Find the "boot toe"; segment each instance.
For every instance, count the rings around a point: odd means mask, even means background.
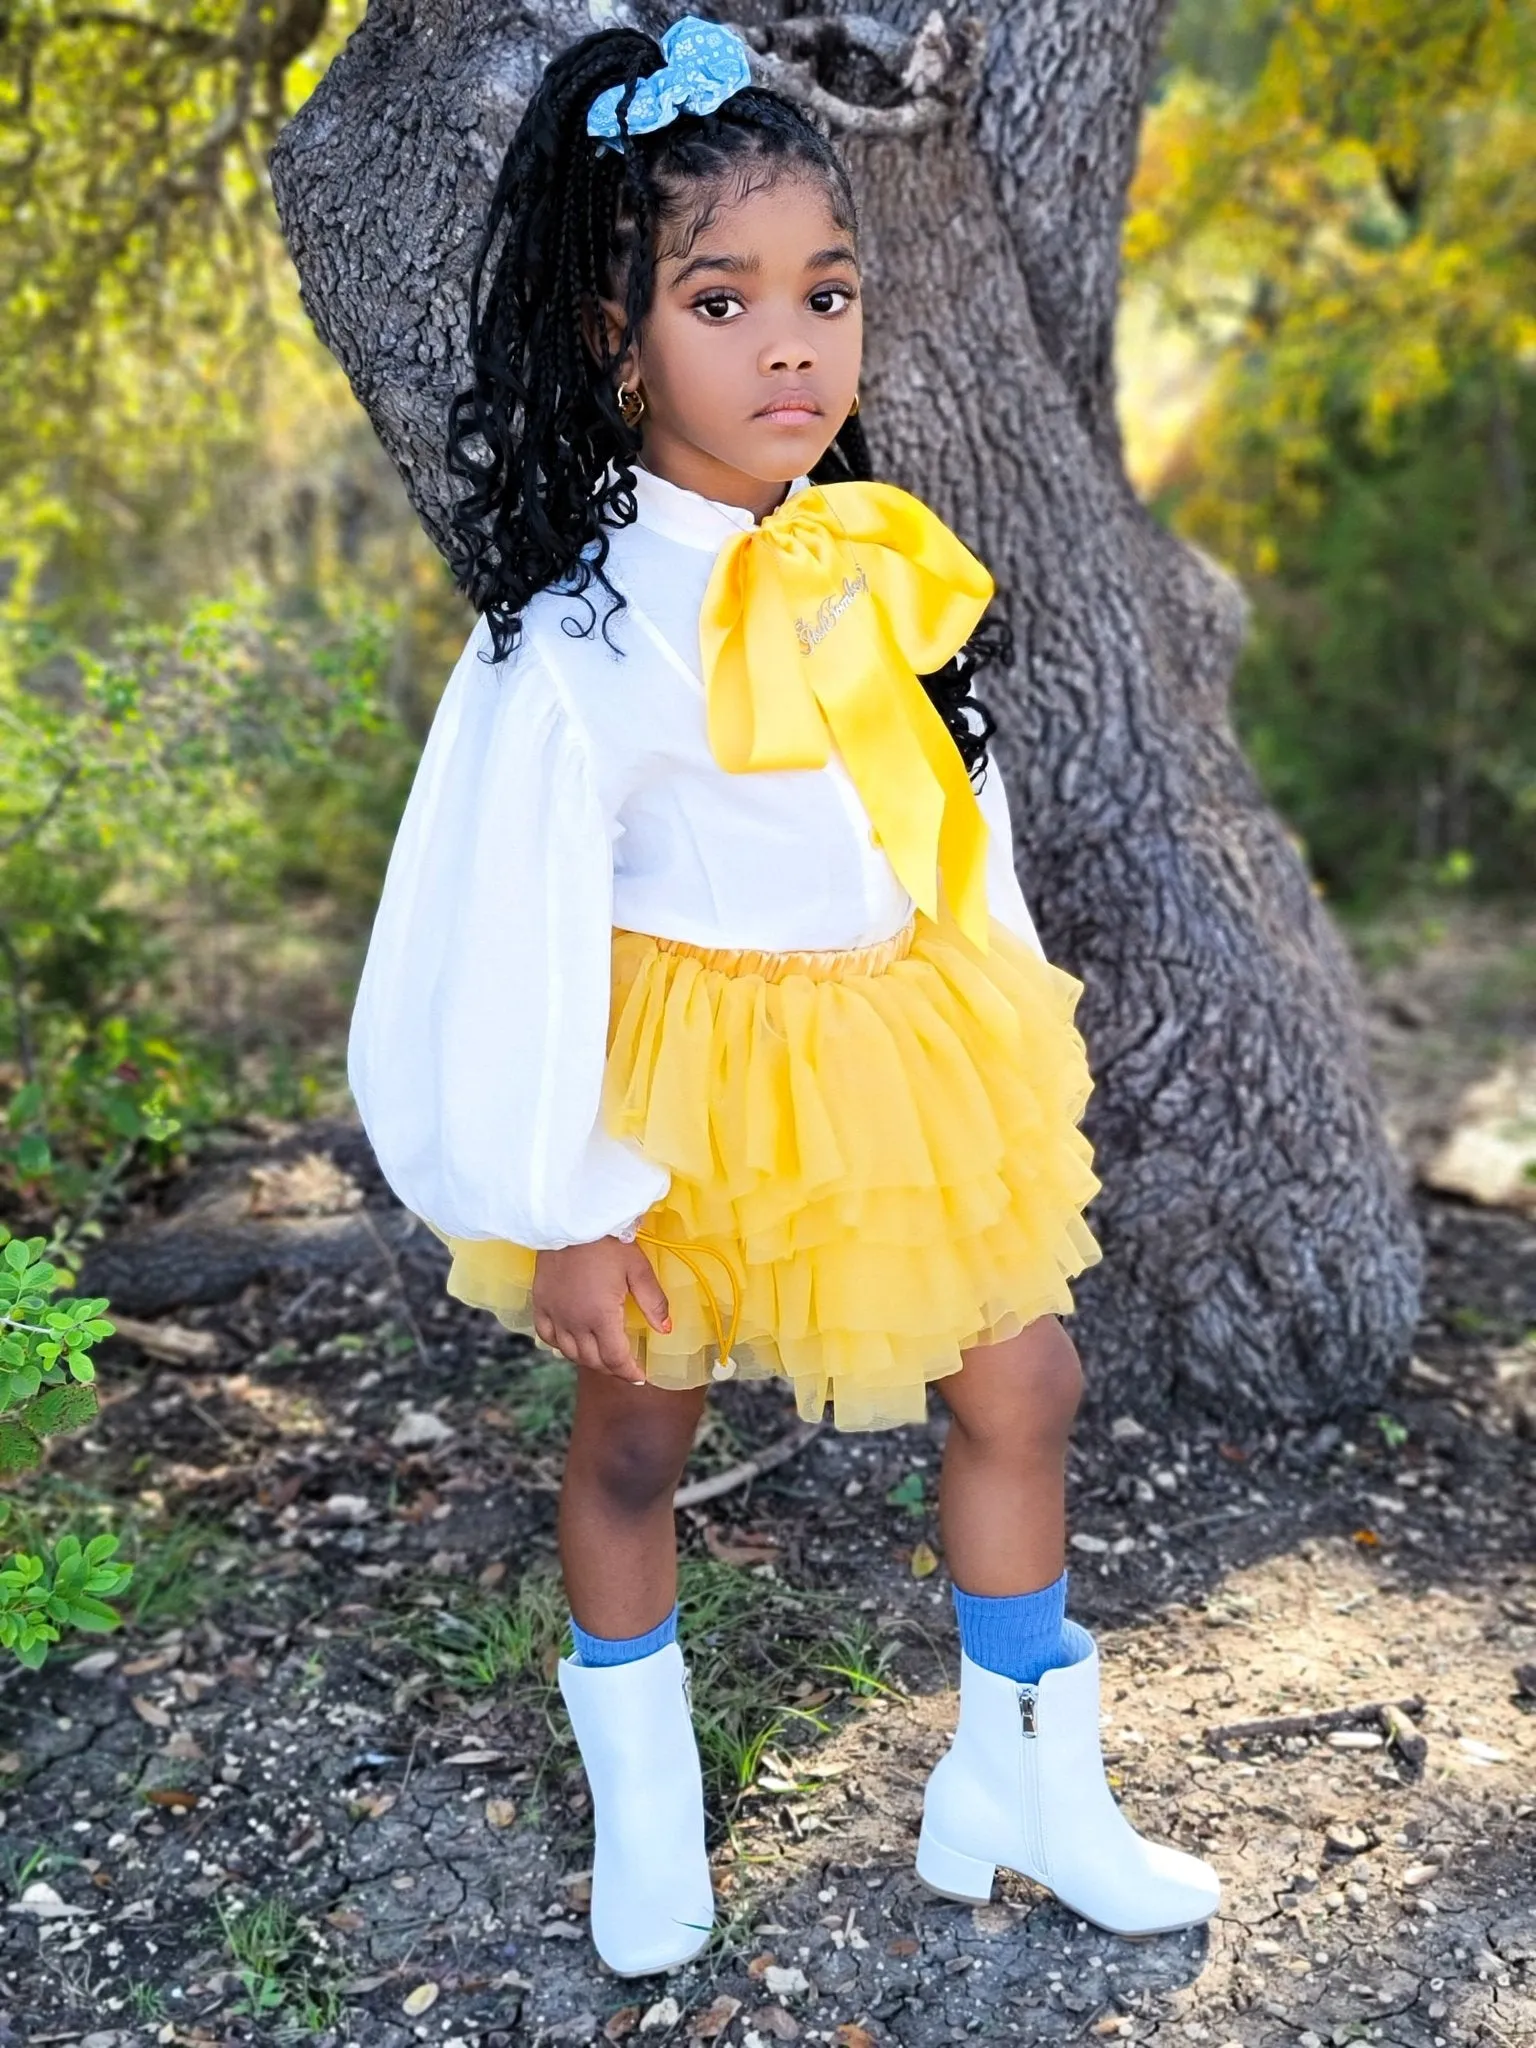
[[[1165,1844],[1144,1841],[1149,1878],[1153,1880],[1148,1899],[1149,1931],[1170,1931],[1205,1921],[1217,1911],[1221,1894],[1220,1878],[1212,1866],[1194,1855]]]
[[[696,1958],[709,1941],[712,1923],[697,1925],[673,1921],[662,1928],[600,1932],[594,1927],[594,1944],[601,1959],[616,1976],[643,1977],[676,1969]]]

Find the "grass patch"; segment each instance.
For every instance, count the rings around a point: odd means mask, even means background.
[[[235,1592],[239,1561],[247,1554],[245,1542],[217,1522],[196,1515],[161,1524],[145,1523],[125,1543],[136,1570],[125,1599],[124,1616],[136,1627],[148,1629],[186,1625],[204,1615]]]
[[[553,1680],[555,1661],[568,1644],[568,1611],[559,1573],[547,1566],[533,1567],[507,1595],[471,1588],[452,1591],[442,1605],[410,1610],[401,1619],[400,1636],[408,1647],[456,1689],[473,1694],[500,1685],[515,1685],[534,1676],[545,1687]]]
[[[888,1677],[897,1645],[861,1617],[839,1621],[840,1596],[789,1587],[772,1573],[690,1556],[679,1564],[679,1635],[690,1674],[694,1720],[708,1792],[729,1813],[766,1769],[775,1772],[792,1751],[813,1744],[830,1731],[825,1711],[837,1702],[898,1692]],[[401,1614],[396,1637],[454,1688],[471,1695],[504,1686],[542,1710],[550,1731],[550,1748],[534,1762],[541,1779],[555,1748],[572,1746],[571,1732],[555,1697],[557,1660],[570,1652],[567,1602],[557,1569],[541,1563],[504,1594],[462,1588]]]
[[[275,2042],[297,2041],[338,2024],[344,2015],[339,1965],[322,1936],[298,1916],[285,1900],[271,1900],[244,1907],[219,1903],[218,1912],[224,1944],[241,1983],[243,1993],[230,2008],[232,2014],[257,2020]]]
[[[896,1638],[883,1635],[861,1616],[857,1616],[828,1639],[816,1665],[817,1670],[844,1681],[853,1697],[904,1697],[900,1688],[889,1682],[889,1674],[899,1647]]]

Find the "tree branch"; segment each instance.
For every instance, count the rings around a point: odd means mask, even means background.
[[[41,829],[80,774],[80,763],[74,763],[66,772],[55,787],[46,804],[0,842],[0,855],[7,853],[15,846]]]
[[[834,133],[865,138],[911,139],[943,126],[979,85],[982,37],[963,28],[954,36],[935,9],[913,37],[869,16],[804,17],[767,26],[753,25],[735,27],[752,50],[752,69],[762,83],[817,115]],[[821,85],[812,65],[856,55],[873,60],[907,98],[900,104],[877,106],[844,98]]]
[[[209,31],[188,27],[171,27],[131,14],[108,8],[74,9],[59,16],[57,25],[61,30],[72,31],[94,27],[140,34],[160,42],[171,48],[202,56],[219,57],[227,53],[231,47],[229,39]]]

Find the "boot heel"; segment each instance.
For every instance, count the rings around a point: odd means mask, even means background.
[[[995,1864],[961,1854],[939,1844],[925,1829],[920,1835],[915,1867],[917,1876],[931,1891],[963,1903],[982,1904],[990,1901],[996,1868]]]

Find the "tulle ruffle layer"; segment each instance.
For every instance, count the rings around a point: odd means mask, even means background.
[[[670,1191],[641,1223],[643,1232],[705,1255],[694,1263],[646,1244],[672,1308],[672,1332],[658,1335],[629,1304],[629,1333],[650,1381],[674,1389],[703,1384],[719,1356],[716,1318],[730,1308],[719,1259],[729,1260],[741,1285],[741,1323],[733,1354],[739,1377],[787,1376],[801,1416],[817,1418],[830,1400],[837,1428],[862,1431],[923,1420],[927,1382],[961,1369],[963,1349],[1007,1338],[1042,1314],[1074,1311],[1069,1282],[1103,1255],[1081,1213],[1100,1187],[1080,1120],[1094,1083],[1074,1016],[1083,985],[994,923],[988,954],[921,916],[885,945],[841,953],[775,954],[714,950],[617,931],[604,1113],[608,1126],[672,1172]],[[504,1242],[447,1239],[454,1256],[448,1292],[531,1334],[532,1252]]]

